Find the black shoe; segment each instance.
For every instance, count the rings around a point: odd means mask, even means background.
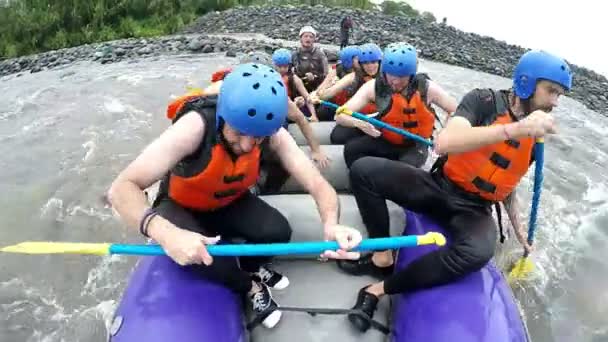
[[[263,325],[268,328],[273,328],[279,321],[283,313],[279,309],[277,304],[274,300],[268,287],[261,283],[257,283],[260,290],[249,294],[249,298],[252,304],[252,308],[255,315],[259,316]]]
[[[355,328],[362,332],[366,332],[370,328],[371,324],[371,320],[376,310],[379,299],[378,297],[372,294],[365,291],[368,286],[366,286],[359,291],[356,303],[352,309],[361,311],[358,313],[352,313],[348,314],[348,319]]]
[[[267,265],[260,267],[258,271],[252,274],[254,280],[262,283],[274,289],[281,290],[285,289],[289,285],[289,281],[287,277],[272,269]]]
[[[348,274],[355,275],[369,275],[382,280],[391,275],[394,268],[394,264],[390,266],[384,267],[380,267],[373,264],[372,259],[372,254],[368,254],[361,257],[357,260],[337,260],[338,267]]]

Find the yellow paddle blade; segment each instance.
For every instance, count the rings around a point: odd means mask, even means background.
[[[188,95],[197,94],[202,94],[204,92],[202,88],[195,87],[189,86],[187,86],[186,89],[188,91]]]
[[[526,258],[520,258],[514,265],[508,276],[510,282],[525,279],[529,274],[533,272],[534,268],[534,264],[530,259]]]
[[[424,235],[418,237],[417,240],[417,244],[420,245],[435,244],[439,246],[442,246],[446,244],[446,240],[444,236],[440,233],[436,232],[429,232]]]
[[[28,254],[81,254],[104,255],[109,254],[110,243],[76,243],[54,242],[23,242],[18,244],[2,248],[0,251],[4,252]]]

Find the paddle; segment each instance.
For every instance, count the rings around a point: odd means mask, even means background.
[[[409,132],[395,127],[387,124],[379,120],[369,117],[364,114],[356,112],[351,112],[349,113],[343,113],[349,115],[350,115],[358,119],[368,122],[373,125],[380,128],[386,129],[406,137],[423,143],[427,145],[432,147],[433,143],[429,140],[416,135]],[[320,103],[323,105],[337,109],[339,106],[333,103],[321,100]]]
[[[533,244],[536,227],[537,216],[543,179],[544,149],[544,140],[540,138],[536,141],[534,154],[535,160],[535,167],[533,193],[530,217],[529,218],[529,227],[527,241],[529,245]],[[508,276],[510,282],[520,280],[526,278],[534,269],[534,264],[528,257],[529,253],[525,251],[522,258],[519,259],[514,265]]]
[[[0,251],[4,252],[28,254],[83,254],[102,255],[115,254],[138,255],[166,255],[165,251],[158,245],[121,244],[99,243],[42,242],[23,242],[15,245],[4,247]],[[213,256],[264,256],[298,254],[320,254],[327,250],[336,250],[340,248],[336,241],[319,241],[317,242],[299,242],[264,244],[228,244],[208,245],[207,250]],[[383,238],[364,239],[353,251],[362,251],[383,250],[434,244],[442,246],[447,242],[442,234],[435,232],[430,232],[423,235],[417,235]]]

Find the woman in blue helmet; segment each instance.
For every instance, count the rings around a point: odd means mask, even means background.
[[[249,191],[258,178],[261,149],[269,148],[277,154],[290,174],[306,188],[315,199],[324,225],[325,237],[330,240],[336,239],[344,249],[337,252],[329,252],[325,255],[332,258],[357,257],[357,253],[345,252],[362,241],[360,233],[353,228],[338,225],[338,200],[335,192],[282,126],[287,114],[287,93],[278,72],[269,67],[258,64],[243,64],[234,69],[224,80],[218,96],[202,96],[186,103],[174,119],[172,126],[146,148],[114,181],[108,194],[108,199],[127,225],[139,230],[141,234],[158,242],[175,262],[204,277],[210,278],[249,298],[254,312],[260,315],[264,326],[273,327],[280,319],[281,313],[271,295],[270,288],[284,289],[289,283],[286,277],[267,266],[271,259],[260,257],[244,257],[239,260],[229,257],[211,258],[204,245],[217,243],[220,237],[227,239],[241,238],[254,243],[286,242],[290,240],[291,229],[287,220],[282,214]],[[158,195],[152,207],[148,206],[143,190],[162,178]]]
[[[345,77],[355,72],[362,75],[361,66],[359,63],[359,59],[361,48],[357,46],[348,46],[339,51],[339,62],[334,69],[331,69],[328,76],[318,88],[312,93],[310,98],[313,103],[318,104],[320,99],[327,100],[340,105],[344,104],[352,94],[349,93],[349,89],[354,95],[355,87],[350,85],[354,83],[353,77],[346,81],[342,81]],[[334,111],[330,108],[321,105],[319,109],[319,117],[323,121],[334,121]]]
[[[429,172],[403,163],[372,157],[361,158],[352,165],[350,177],[357,203],[370,237],[389,236],[389,227],[386,200],[390,200],[403,207],[433,217],[450,233],[452,243],[413,262],[403,269],[393,273],[393,255],[385,250],[361,257],[358,261],[339,261],[340,268],[353,275],[372,274],[381,281],[361,288],[354,307],[361,310],[362,314],[351,314],[348,320],[363,332],[369,328],[368,318],[372,317],[380,297],[386,294],[397,294],[447,284],[482,268],[494,255],[497,231],[490,207],[502,201],[507,211],[517,238],[526,250],[530,250],[523,227],[520,223],[515,189],[534,160],[533,147],[536,138],[556,133],[554,118],[550,113],[557,104],[559,96],[570,90],[572,85],[572,76],[569,66],[563,59],[542,51],[530,51],[523,55],[514,69],[512,90],[475,89],[464,96],[457,109],[435,141],[435,149],[442,156]]]
[[[313,101],[326,100],[334,103],[338,105],[343,105],[367,82],[375,78],[378,72],[382,58],[382,50],[375,44],[370,43],[351,50],[347,47],[345,51],[341,51],[342,64],[353,69],[354,71],[344,76],[334,85],[326,89],[322,89],[316,92]],[[344,144],[352,138],[359,136],[360,131],[340,125],[336,125],[331,134],[330,139],[333,144]],[[374,103],[370,103],[360,109],[360,113],[371,114],[376,112],[376,107]],[[360,64],[358,68],[354,68],[354,63]]]
[[[283,48],[275,50],[272,56],[272,62],[275,69],[280,75],[286,87],[289,99],[290,99],[296,103],[302,112],[309,117],[310,121],[317,122],[319,121],[313,104],[310,100],[308,91],[306,89],[302,80],[298,76],[293,73],[291,66],[291,61],[292,55],[290,50]]]
[[[358,46],[348,46],[339,51],[339,63],[336,68],[336,73],[338,78],[341,79],[345,76],[360,69],[359,58],[362,49]]]
[[[344,152],[345,162],[349,168],[358,159],[365,156],[374,156],[397,160],[419,167],[425,163],[428,155],[427,146],[387,130],[379,130],[367,122],[342,114],[351,111],[358,112],[370,103],[375,103],[377,114],[375,118],[395,127],[401,128],[427,139],[431,138],[434,128],[436,115],[433,105],[437,106],[446,112],[451,113],[456,109],[457,102],[436,83],[430,80],[427,75],[417,72],[418,61],[416,49],[407,43],[395,43],[389,45],[384,52],[379,76],[365,83],[349,101],[336,110],[336,123],[341,126],[340,131],[341,138],[346,140]],[[375,54],[362,52],[360,60],[364,61]]]

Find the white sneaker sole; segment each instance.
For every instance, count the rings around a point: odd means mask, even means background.
[[[272,289],[281,290],[282,290],[288,287],[290,283],[288,278],[284,276],[283,276],[281,280],[272,287]]]
[[[277,309],[277,310],[274,311],[262,321],[263,326],[270,329],[270,328],[274,328],[279,321],[280,321],[282,314],[282,312]]]

